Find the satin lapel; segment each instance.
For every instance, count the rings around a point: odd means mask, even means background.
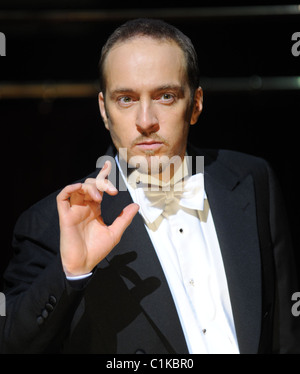
[[[218,161],[213,161],[208,158],[205,162],[205,173],[204,182],[221,249],[228,285],[233,312],[235,325],[241,353],[253,353],[257,352],[260,334],[261,312],[261,284],[259,240],[257,230],[255,200],[253,180],[250,174],[246,176],[241,180],[226,167]]]
[[[137,214],[130,226],[126,230],[120,242],[106,258],[109,263],[112,264],[117,272],[122,278],[128,289],[128,297],[134,297],[142,309],[145,315],[164,343],[167,349],[171,353],[188,353],[183,333],[173,300],[162,269],[150,239],[146,230],[141,216]],[[128,191],[124,191],[113,197],[106,194],[102,204],[102,213],[105,223],[110,224],[117,217],[125,206],[133,202]],[[129,256],[131,262],[125,265],[114,261],[118,257],[123,256]]]

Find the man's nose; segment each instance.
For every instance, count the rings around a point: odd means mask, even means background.
[[[153,107],[153,104],[146,102],[140,102],[139,104],[136,121],[136,125],[138,130],[141,134],[143,134],[147,135],[151,133],[156,132],[159,130],[159,124],[155,111]]]

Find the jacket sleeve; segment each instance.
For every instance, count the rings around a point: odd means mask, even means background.
[[[270,223],[270,230],[274,257],[276,282],[275,291],[275,308],[273,332],[273,352],[278,353],[300,353],[300,319],[292,315],[292,294],[298,291],[298,278],[294,255],[295,255],[284,201],[279,184],[271,168],[268,167],[268,173],[270,200],[269,201]]]
[[[78,287],[72,287],[66,278],[62,268],[59,251],[59,229],[55,195],[53,194],[21,215],[15,227],[13,239],[14,255],[4,275],[6,303],[6,317],[1,317],[1,353],[41,353],[60,352],[74,313],[81,300],[83,291]]]

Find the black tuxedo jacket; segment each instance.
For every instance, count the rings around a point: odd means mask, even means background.
[[[125,232],[120,242],[113,250],[96,268],[89,280],[68,282],[63,272],[59,252],[59,227],[55,193],[36,204],[20,217],[16,226],[13,241],[15,255],[5,273],[7,306],[7,315],[1,329],[1,352],[38,353],[49,352],[78,353],[188,353],[184,336],[172,297],[165,277],[141,217],[138,213]],[[205,155],[204,182],[220,245],[226,273],[239,347],[241,353],[300,352],[299,320],[291,314],[291,295],[297,291],[291,243],[282,202],[272,171],[264,160],[232,151],[200,151],[190,147],[189,154],[193,156]],[[113,197],[106,194],[101,205],[105,223],[110,224],[127,204],[133,201],[126,190]],[[88,177],[97,177],[98,169]]]

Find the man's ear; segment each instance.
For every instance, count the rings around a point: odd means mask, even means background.
[[[190,124],[193,125],[197,122],[200,115],[202,111],[203,107],[203,91],[201,87],[198,87],[196,91],[195,92],[194,97],[193,108],[191,117]]]
[[[99,109],[100,109],[101,116],[103,120],[105,126],[107,130],[109,130],[108,117],[106,111],[104,97],[102,92],[100,92],[98,96]]]

